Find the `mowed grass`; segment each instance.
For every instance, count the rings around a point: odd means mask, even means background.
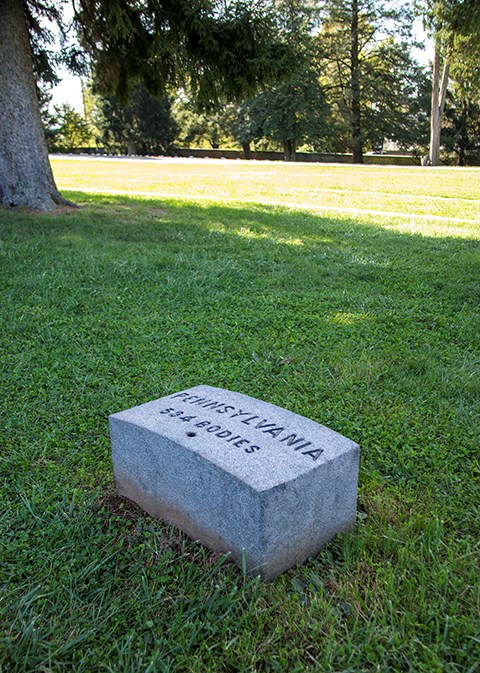
[[[139,196],[179,197],[190,200],[207,200],[224,204],[231,202],[270,204],[315,210],[349,212],[363,211],[363,216],[372,212],[395,213],[405,222],[413,213],[422,221],[425,216],[447,216],[478,225],[480,205],[478,184],[480,173],[478,169],[465,169],[455,172],[450,169],[437,168],[426,171],[418,168],[400,167],[299,164],[215,160],[163,159],[141,159],[137,161],[105,158],[56,159],[54,163],[63,189],[77,189],[80,183],[85,191],[129,194]]]
[[[480,171],[216,162],[72,160],[53,161],[59,186],[83,208],[49,215],[0,210],[2,385],[0,657],[0,671],[221,672],[285,671],[475,673],[480,659],[479,594],[480,243]],[[198,383],[230,388],[278,404],[338,430],[361,444],[358,523],[351,533],[335,539],[315,558],[266,584],[244,577],[238,568],[114,496],[107,415]]]

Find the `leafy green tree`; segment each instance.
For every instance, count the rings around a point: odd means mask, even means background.
[[[318,142],[319,138],[328,134],[328,108],[323,90],[318,79],[318,74],[312,66],[300,72],[293,78],[269,90],[263,92],[256,97],[245,102],[241,107],[239,117],[234,127],[237,138],[244,146],[253,140],[263,138],[283,146],[285,161],[295,161],[297,148],[301,143]]]
[[[107,147],[119,148],[129,154],[163,154],[169,152],[177,132],[177,126],[171,114],[171,106],[169,98],[165,95],[159,98],[151,95],[143,85],[138,84],[133,88],[128,105],[122,105],[116,96],[99,97],[97,105],[98,113],[95,119],[102,144]]]
[[[68,104],[64,104],[55,106],[50,128],[53,130],[50,146],[51,150],[72,150],[89,146],[93,140],[93,133],[90,126],[83,116]]]
[[[279,33],[272,13],[267,13],[263,1],[244,4],[209,0],[77,0],[74,5],[76,26],[102,92],[114,90],[123,100],[127,98],[132,83],[143,80],[151,93],[160,94],[170,85],[186,80],[202,105],[211,107],[219,100],[219,92],[228,99],[254,94],[259,85],[276,79],[293,67],[294,55]],[[35,75],[52,76],[55,70],[46,45],[45,18],[62,26],[62,0],[2,0],[0,27],[0,195],[0,203],[6,205],[22,205],[49,210],[64,201],[56,188],[49,161],[36,92]],[[72,66],[79,61],[77,51],[64,47],[64,59]]]
[[[475,79],[475,73],[478,69],[480,61],[478,46],[480,39],[480,4],[475,0],[417,0],[417,7],[424,17],[424,21],[434,40],[434,52],[432,80],[429,163],[437,166],[440,162],[440,145],[442,121],[447,95],[449,81],[455,70],[457,75],[464,69],[462,64],[467,61],[471,76]],[[471,51],[466,50],[465,38],[472,40]]]
[[[414,94],[419,75],[410,56],[412,13],[408,3],[388,0],[326,0],[321,9],[322,22],[318,37],[320,55],[323,74],[321,80],[335,115],[337,133],[352,153],[354,162],[362,164],[365,146],[375,144],[387,137],[393,137],[404,114],[408,112],[409,99]]]
[[[462,166],[469,165],[480,165],[480,102],[472,102],[463,97],[453,99],[451,95],[447,95],[447,103],[445,113],[445,118],[443,131],[444,145],[446,150],[451,152],[456,156],[458,165]]]
[[[291,38],[295,40],[297,52],[297,62],[295,70],[290,77],[275,86],[266,88],[256,96],[243,103],[233,127],[236,138],[242,145],[248,157],[250,142],[264,139],[270,144],[282,146],[286,160],[295,160],[298,144],[314,142],[327,133],[327,122],[328,110],[319,77],[313,33],[316,13],[315,3],[302,0],[277,0],[276,7],[279,23]]]
[[[447,97],[442,134],[445,149],[456,154],[459,165],[476,164],[480,163],[480,57],[477,37],[474,33],[468,35],[456,34],[455,39],[455,57],[452,61],[450,71],[450,78],[451,82]]]
[[[390,38],[377,46],[375,53],[371,54],[365,66],[361,91],[362,133],[365,147],[371,148],[382,145],[386,140],[390,140],[402,148],[410,148],[427,145],[428,139],[429,117],[429,79],[425,70],[413,61],[410,54],[403,45]]]
[[[238,105],[231,103],[226,103],[216,110],[204,112],[198,110],[193,101],[182,96],[178,98],[173,107],[173,115],[178,127],[177,141],[182,147],[199,146],[207,146],[215,149],[233,144],[236,144],[232,134],[232,127],[238,115]]]

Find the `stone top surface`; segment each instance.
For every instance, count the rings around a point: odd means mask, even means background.
[[[110,418],[130,423],[159,435],[174,443],[186,447],[259,491],[266,490],[296,478],[349,451],[358,451],[357,444],[336,432],[309,419],[269,403],[238,393],[205,385],[201,385],[113,414]]]

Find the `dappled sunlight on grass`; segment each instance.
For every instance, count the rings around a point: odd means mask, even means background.
[[[362,321],[366,320],[368,316],[364,313],[355,313],[357,314],[346,312],[334,312],[330,318],[332,322],[341,325],[355,325]]]
[[[298,238],[292,238],[278,237],[264,229],[262,232],[254,231],[250,228],[242,227],[235,232],[240,237],[247,239],[258,240],[268,239],[275,243],[293,246],[304,246],[304,241]]]
[[[375,225],[390,230],[408,234],[433,237],[447,238],[480,239],[480,217],[476,220],[464,222],[458,221],[454,219],[446,220],[437,220],[433,218],[421,218],[413,216],[399,219],[394,216],[390,217],[370,214],[365,214],[360,219],[366,223]]]

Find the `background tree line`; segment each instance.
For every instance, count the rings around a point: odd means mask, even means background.
[[[427,155],[431,132],[432,100],[432,68],[419,65],[414,56],[415,41],[412,30],[415,15],[413,3],[383,0],[326,0],[320,3],[297,0],[279,0],[274,4],[278,23],[296,43],[297,65],[288,77],[237,103],[219,100],[219,107],[199,112],[193,93],[184,87],[172,88],[155,97],[140,83],[134,84],[127,104],[117,96],[94,94],[99,85],[94,78],[84,92],[85,114],[81,115],[67,105],[57,107],[46,119],[50,150],[98,146],[110,151],[134,154],[169,154],[177,147],[243,148],[247,159],[252,149],[282,150],[287,160],[294,160],[298,148],[307,151],[351,153],[355,162],[362,162],[364,151],[379,150],[386,145]],[[444,158],[448,157],[461,165],[480,162],[480,48],[474,22],[467,32],[440,28],[440,3],[427,3],[423,7],[425,23],[434,38],[436,59],[449,62],[449,85],[444,94],[442,116]]]
[[[459,162],[478,160],[480,3],[476,0],[214,0],[36,0],[2,0],[0,25],[0,204],[11,206],[26,205],[47,210],[65,202],[54,184],[41,117],[38,83],[54,83],[59,62],[90,77],[94,99],[82,122],[67,105],[54,110],[46,124],[50,145],[59,147],[83,141],[95,128],[96,138],[106,146],[121,145],[143,152],[166,151],[173,142],[237,142],[248,153],[252,144],[283,148],[286,159],[294,159],[298,147],[350,152],[355,162],[362,162],[364,152],[390,139],[401,147],[429,148],[429,163],[438,164],[443,126],[443,143],[457,153]],[[432,73],[425,71],[413,60],[413,15],[421,16],[435,44]],[[60,47],[54,45],[52,25],[60,31]],[[73,18],[67,19],[62,10],[69,4]]]

